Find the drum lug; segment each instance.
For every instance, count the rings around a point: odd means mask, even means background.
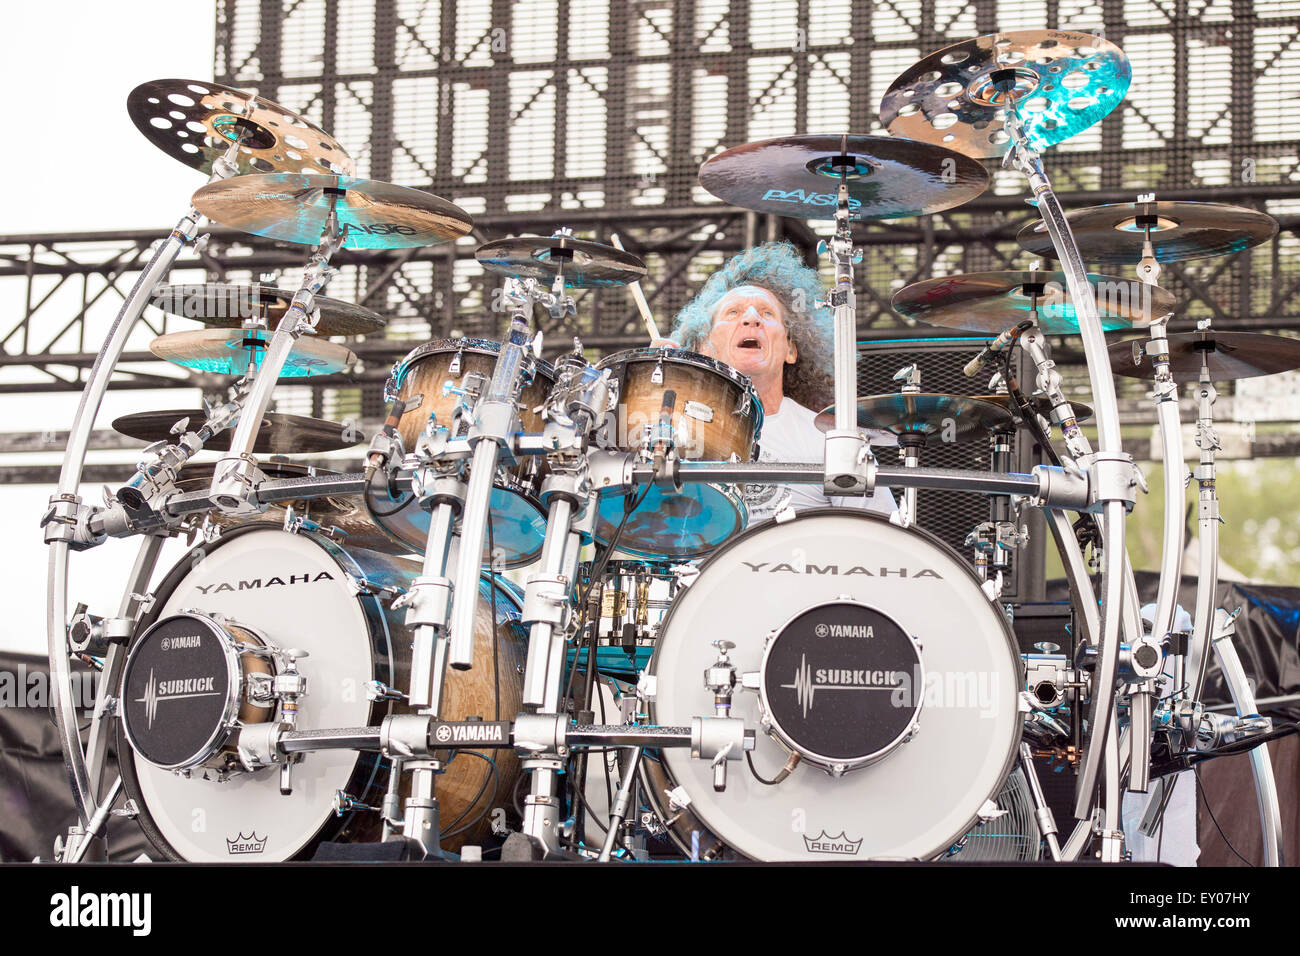
[[[761,685],[761,671],[750,671],[741,674],[739,687],[743,690],[758,691]]]
[[[656,698],[657,690],[657,677],[643,671],[639,676],[636,688],[636,695],[638,699],[645,701],[652,701]]]
[[[363,577],[356,577],[349,575],[348,580],[353,593],[359,595],[387,597],[398,600],[407,594],[407,589],[393,585],[379,585]],[[394,607],[401,606],[395,603]]]
[[[657,385],[662,384],[664,379],[663,370],[663,366],[664,356],[661,354],[651,375],[650,380],[651,384]]]
[[[692,801],[685,788],[680,785],[671,790],[665,790],[664,793],[668,800],[668,807],[669,813],[678,814],[690,807]]]
[[[986,800],[977,813],[977,817],[981,823],[987,823],[1006,815],[1010,811],[999,808],[995,802],[991,800]]]
[[[133,799],[128,798],[124,803],[122,808],[111,811],[112,815],[123,817],[129,819],[134,819],[139,816],[140,811],[138,806]]]

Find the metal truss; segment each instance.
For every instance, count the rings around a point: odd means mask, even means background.
[[[875,110],[885,84],[921,52],[976,33],[1044,26],[1084,29],[1101,29],[1130,53],[1135,81],[1121,109],[1047,158],[1068,206],[1124,201],[1153,188],[1160,197],[1227,201],[1271,211],[1284,225],[1278,239],[1239,257],[1170,266],[1163,274],[1186,324],[1207,316],[1223,329],[1300,329],[1300,129],[1286,100],[1300,84],[1299,19],[1268,0],[1194,0],[1173,6],[1140,0],[1034,4],[1024,0],[490,0],[474,4],[444,0],[218,0],[214,75],[219,82],[252,88],[319,121],[354,152],[363,175],[427,188],[465,206],[476,218],[475,234],[461,243],[415,250],[345,254],[328,294],[367,305],[390,317],[385,334],[350,344],[365,361],[360,373],[285,387],[281,410],[340,418],[378,416],[381,383],[392,361],[420,342],[453,333],[499,337],[493,283],[471,257],[476,243],[509,234],[548,233],[561,224],[602,240],[615,230],[651,267],[645,289],[664,328],[711,270],[737,249],[767,239],[788,238],[813,261],[823,225],[756,215],[716,204],[697,187],[697,166],[720,147],[769,136],[840,129],[879,133]],[[23,309],[0,331],[0,392],[75,391],[98,346],[92,317],[114,312],[161,231],[0,237],[0,288],[22,289]],[[998,172],[991,193],[954,211],[922,219],[861,225],[860,333],[864,338],[928,334],[905,325],[888,307],[893,290],[931,275],[1025,266],[1013,236],[1033,216],[1014,177]],[[217,229],[203,252],[182,259],[175,281],[246,280],[282,275],[293,286],[307,250]],[[582,294],[575,323],[546,329],[549,352],[568,350],[575,334],[596,354],[644,344],[637,313],[622,289]],[[148,338],[192,324],[151,310],[117,388],[217,386],[151,359]]]

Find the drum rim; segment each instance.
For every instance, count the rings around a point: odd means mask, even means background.
[[[410,370],[409,366],[417,359],[427,355],[449,352],[468,352],[498,356],[502,343],[498,340],[473,337],[444,337],[428,340],[418,345],[393,365],[385,389],[394,393],[401,388]],[[540,358],[535,358],[535,375],[541,374],[553,383],[555,378],[555,368],[551,363]]]
[[[427,534],[421,542],[407,541],[388,528],[384,521],[413,506],[417,507],[414,492],[406,492],[411,496],[391,514],[381,517],[375,514],[370,502],[385,490],[372,492],[369,485],[360,497],[366,513],[378,529],[395,545],[411,549],[414,554],[423,555],[427,542]],[[493,482],[493,490],[499,489],[520,498],[533,507],[544,519],[548,514],[548,509],[543,506],[538,495],[526,488],[507,471],[498,468],[498,472]],[[512,570],[529,566],[537,561],[543,548],[544,540],[534,550],[519,558],[502,562],[500,566],[508,570]],[[453,530],[459,526],[460,517],[458,513],[453,522]],[[480,565],[481,569],[491,567],[491,562]],[[484,546],[488,542],[485,533]],[[459,537],[459,533],[454,533],[454,537]]]
[[[126,739],[121,717],[114,722],[117,763],[124,789],[138,809],[137,822],[152,846],[171,861],[191,862],[174,848],[154,820],[137,776],[134,750]],[[200,543],[185,553],[167,573],[154,591],[155,600],[140,620],[141,634],[162,617],[161,610],[180,583],[194,569],[189,557],[199,548],[211,552],[234,539],[256,531],[269,531],[286,534],[281,528],[266,524],[248,524],[225,531],[214,541]],[[394,639],[378,598],[364,592],[355,594],[369,627],[367,637],[378,680],[391,682],[395,663],[392,648]],[[344,786],[345,790],[365,800],[375,787],[383,762],[379,753],[358,752],[356,763]],[[289,855],[289,859],[304,859],[321,843],[346,831],[360,811],[353,810],[340,817],[331,813],[323,820],[313,834]],[[309,539],[333,558],[349,574],[364,574],[363,570],[352,555],[337,542],[313,532],[299,530],[294,536]],[[373,702],[368,719],[369,724],[376,724],[386,712],[379,702]],[[387,645],[383,653],[375,646],[382,636]],[[396,557],[374,551],[389,560]]]
[[[833,507],[802,509],[793,520],[778,522],[775,518],[767,519],[741,532],[709,554],[698,567],[698,572],[691,584],[694,589],[709,566],[739,543],[742,538],[777,527],[788,527],[803,518],[823,515],[881,522],[905,533],[917,534],[950,555],[971,583],[979,587],[982,583],[974,570],[958,552],[932,532],[914,525],[905,528],[894,524],[888,516],[868,511]],[[657,667],[673,616],[682,603],[676,600],[661,621],[658,638],[644,673],[657,678]],[[988,606],[1002,631],[1013,662],[1019,657],[1014,633],[1005,615],[993,603]],[[1018,748],[1013,742],[1008,751],[993,791],[985,798],[993,800],[1018,758]],[[693,808],[688,808],[691,815],[718,845],[747,859],[753,859],[741,849],[723,841]],[[662,797],[652,788],[648,788],[653,806],[663,820],[667,817]],[[674,827],[667,827],[667,833],[683,852],[691,852]],[[658,722],[657,703],[654,699],[647,702],[648,717],[652,723]],[[680,784],[666,761],[659,761],[665,776],[674,785]],[[966,824],[961,833],[969,832],[979,818],[977,812]]]
[[[738,483],[699,482],[720,492],[734,504],[739,515],[740,528],[732,533],[720,544],[697,550],[672,553],[643,551],[628,545],[621,535],[616,549],[633,556],[633,560],[656,561],[667,561],[671,563],[682,563],[703,558],[707,560],[720,549],[729,545],[731,541],[750,530],[748,510]],[[596,500],[597,519],[593,526],[592,539],[603,546],[608,546],[608,542],[598,534],[600,519],[599,510],[602,502],[616,499],[620,492],[600,493]]]
[[[139,751],[127,722],[125,704],[125,687],[139,651],[144,646],[143,641],[156,626],[175,618],[198,618],[220,643],[226,663],[228,686],[220,725],[209,736],[196,753],[176,763],[164,765],[142,757],[150,765],[163,770],[196,769],[213,756],[213,747],[222,736],[229,734],[233,720],[238,714],[243,682],[240,654],[227,639],[229,632],[208,613],[195,609],[185,609],[153,621],[132,643],[131,649],[123,666],[119,698],[123,702],[120,723],[123,732],[132,748],[133,754]]]

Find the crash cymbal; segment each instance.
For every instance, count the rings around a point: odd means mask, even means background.
[[[1274,374],[1300,368],[1300,340],[1262,333],[1208,330],[1167,334],[1172,375],[1178,382],[1197,382],[1204,362],[1207,366],[1212,381],[1225,381]],[[1151,378],[1154,374],[1151,361],[1141,350],[1147,339],[1133,339],[1109,346],[1111,365],[1114,372],[1128,377]]]
[[[1014,421],[1009,411],[1000,405],[968,396],[939,393],[889,393],[858,398],[857,419],[859,427],[885,430],[901,437],[910,434],[925,436],[940,434],[948,441],[961,441],[979,437],[997,429],[1012,430]],[[823,410],[815,419],[818,428],[825,432],[834,427],[836,409],[832,406]]]
[[[344,449],[356,444],[364,437],[355,426],[302,416],[267,412],[258,433],[253,451],[257,454],[296,454],[319,453]],[[196,430],[207,420],[207,412],[201,410],[165,410],[131,414],[116,419],[111,426],[119,433],[148,442],[174,439],[172,428],[183,419],[189,419],[184,429]],[[205,450],[228,451],[236,426],[232,425],[204,443]]]
[[[293,292],[256,284],[230,284],[209,283],[193,285],[164,285],[156,288],[150,304],[173,315],[194,319],[210,327],[221,328],[242,328],[246,322],[255,322],[273,331],[292,301]],[[315,330],[319,336],[362,335],[380,330],[387,324],[383,316],[363,307],[323,296],[316,296],[314,302],[321,314]]]
[[[272,331],[233,329],[201,329],[167,334],[154,338],[149,349],[160,358],[194,370],[234,376],[242,376],[259,367],[272,338]],[[356,363],[357,355],[341,345],[304,336],[297,339],[280,373],[280,378],[302,377],[332,374],[344,371]]]
[[[1014,416],[1018,409],[1014,404],[1008,394],[987,394],[974,397],[980,401],[998,405],[1009,410]],[[1045,396],[1028,396],[1029,401],[1035,413],[1050,420],[1052,408],[1051,402]],[[1092,407],[1088,404],[1071,399],[1070,404],[1077,421],[1082,422],[1091,419],[1093,412]]]
[[[989,186],[989,175],[981,164],[949,149],[925,143],[887,137],[850,135],[812,135],[780,138],[741,145],[715,155],[702,165],[698,178],[703,187],[721,200],[746,209],[803,219],[834,219],[841,170],[847,169],[850,212],[853,219],[895,218],[927,214],[956,207],[981,194]]]
[[[249,91],[234,89],[214,82],[164,78],[139,85],[128,95],[127,110],[136,127],[155,145],[174,158],[209,175],[214,161],[226,152],[233,141],[242,137],[239,164],[241,173],[297,172],[349,175],[356,169],[353,160],[334,138],[305,118]]]
[[[990,158],[1005,154],[1010,138],[1004,127],[1008,109],[1016,108],[1030,146],[1039,151],[1061,142],[1102,120],[1123,100],[1131,81],[1131,66],[1123,51],[1111,41],[1085,33],[1052,30],[1031,30],[984,35],[935,51],[911,66],[891,84],[881,102],[881,121],[892,135],[944,145],[974,158]]]
[[[1108,204],[1069,211],[1066,216],[1083,259],[1090,262],[1136,264],[1142,259],[1144,239],[1149,235],[1155,258],[1159,263],[1231,255],[1267,241],[1277,234],[1278,224],[1270,215],[1256,210],[1217,203],[1171,201],[1163,202]],[[1024,226],[1016,237],[1020,245],[1034,255],[1054,259],[1058,258],[1044,224],[1040,221]]]
[[[474,225],[471,217],[456,205],[427,192],[377,181],[337,176],[273,173],[241,176],[203,186],[193,196],[194,207],[214,222],[258,236],[310,245],[319,244],[332,208],[337,212],[339,227],[346,233],[342,249],[389,249],[425,246],[466,235]]]
[[[1037,305],[1037,325],[1047,334],[1075,334],[1079,331],[1076,313],[1063,273],[1006,271],[937,277],[907,286],[893,296],[893,307],[899,314],[929,325],[997,334],[1029,318],[1032,303]],[[1095,296],[1102,325],[1106,331],[1144,327],[1172,313],[1176,298],[1168,291],[1133,280],[1090,274],[1088,278]]]
[[[489,272],[517,278],[531,278],[550,283],[561,270],[568,288],[608,287],[622,285],[646,277],[647,268],[641,259],[619,248],[558,233],[549,237],[513,237],[485,243],[476,250],[475,256]]]

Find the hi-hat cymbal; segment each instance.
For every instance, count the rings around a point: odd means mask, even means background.
[[[249,91],[235,89],[209,81],[162,79],[140,84],[128,95],[127,110],[136,127],[155,145],[174,158],[209,175],[214,162],[229,149],[231,143],[242,137],[238,164],[242,173],[298,172],[349,175],[356,169],[353,160],[333,137],[303,117]]]
[[[319,244],[332,208],[345,235],[343,249],[392,249],[431,245],[468,234],[473,224],[472,218],[455,204],[423,191],[377,181],[338,176],[275,173],[258,175],[245,175],[205,185],[193,194],[194,207],[213,221],[257,236],[310,245]]]
[[[506,276],[552,282],[558,273],[563,272],[566,288],[583,288],[619,286],[643,278],[647,275],[646,265],[639,257],[615,247],[558,233],[549,237],[526,236],[506,238],[485,243],[476,250],[475,255],[487,271]]]
[[[780,138],[741,145],[715,155],[700,166],[699,181],[713,196],[746,209],[803,219],[834,219],[841,171],[846,169],[850,211],[853,219],[893,218],[924,215],[956,207],[983,193],[991,182],[982,164],[946,148],[899,138],[853,135],[811,135]]]
[[[997,334],[1030,318],[1031,305],[1037,307],[1037,325],[1046,334],[1076,334],[1080,329],[1064,273],[1007,271],[938,277],[908,285],[893,296],[893,308],[901,315],[934,326]],[[1175,299],[1171,292],[1136,281],[1090,273],[1088,279],[1095,296],[1102,326],[1106,331],[1144,327],[1174,312]]]
[[[891,84],[881,102],[881,120],[892,135],[944,145],[974,158],[989,158],[1005,154],[1010,138],[1004,127],[1010,107],[1018,111],[1030,147],[1041,150],[1061,142],[1102,120],[1123,100],[1131,81],[1131,68],[1125,53],[1111,41],[1086,33],[1052,30],[1030,30],[985,35],[940,49],[912,65]]]
[[[156,288],[150,304],[171,314],[196,320],[212,328],[242,328],[245,321],[258,320],[263,326],[273,330],[289,307],[294,293],[258,284],[235,284],[208,283],[193,285],[164,285]],[[360,306],[319,295],[313,300],[321,315],[315,329],[320,336],[362,335],[381,330],[386,323],[382,315]]]
[[[307,417],[277,413],[267,413],[258,432],[253,451],[257,454],[300,454],[328,452],[347,448],[358,443],[363,436],[354,426]],[[171,429],[182,419],[188,419],[187,429],[196,430],[208,419],[204,410],[164,410],[126,415],[115,420],[112,426],[119,433],[148,442],[175,439]],[[232,425],[204,443],[207,450],[228,451],[236,427]]]
[[[1018,412],[1018,408],[1012,401],[1009,394],[987,394],[975,396],[978,400],[998,405],[1010,411],[1013,415]],[[1049,399],[1044,396],[1027,396],[1034,412],[1044,418],[1051,419],[1052,405]],[[1082,402],[1070,399],[1071,408],[1078,422],[1083,422],[1092,418],[1093,410],[1091,406]]]
[[[1300,368],[1300,340],[1262,333],[1208,330],[1167,334],[1172,375],[1178,382],[1197,382],[1204,362],[1212,381],[1225,381],[1274,374]],[[1150,358],[1133,347],[1145,345],[1146,339],[1135,339],[1116,343],[1108,348],[1113,372],[1129,377],[1150,378],[1155,374]]]
[[[968,396],[940,393],[889,393],[858,398],[857,419],[859,427],[885,430],[901,437],[911,434],[926,437],[940,433],[946,441],[962,441],[981,436],[995,430],[1013,430],[1014,421],[1009,411],[1001,405]],[[831,406],[819,413],[814,421],[822,432],[834,428],[835,408]]]
[[[1072,210],[1066,216],[1083,260],[1092,262],[1137,264],[1142,258],[1144,239],[1150,237],[1155,258],[1159,263],[1231,255],[1267,241],[1277,234],[1278,224],[1270,215],[1256,210],[1217,203],[1170,201],[1162,202],[1110,204]],[[1016,237],[1020,245],[1034,255],[1054,259],[1058,258],[1045,225],[1040,221],[1024,226]]]
[[[273,333],[268,331],[236,329],[202,329],[167,334],[154,338],[149,349],[160,358],[194,370],[241,377],[261,365]],[[297,339],[280,373],[279,378],[303,377],[332,374],[344,371],[356,363],[357,356],[344,346],[304,336]]]

